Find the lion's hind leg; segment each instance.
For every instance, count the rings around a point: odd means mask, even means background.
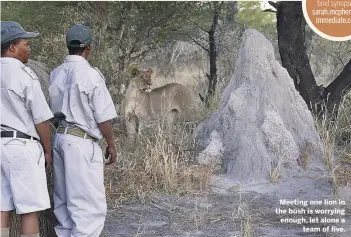
[[[176,119],[179,114],[178,110],[174,109],[170,110],[166,115],[165,122],[165,128],[167,132],[171,132],[173,125],[176,120]]]
[[[136,134],[138,131],[138,118],[134,115],[129,115],[127,119],[126,120],[126,125],[127,135],[130,141],[134,140],[134,138]]]

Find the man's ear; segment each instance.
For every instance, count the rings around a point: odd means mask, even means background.
[[[10,52],[15,52],[16,50],[16,45],[15,44],[11,44],[8,49]]]
[[[153,69],[151,68],[150,67],[147,71],[148,74],[152,74],[153,73]]]

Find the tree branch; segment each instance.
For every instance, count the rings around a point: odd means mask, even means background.
[[[302,6],[302,2],[284,1],[279,4],[276,17],[277,21],[278,45],[281,58],[282,64],[287,70],[290,76],[294,81],[295,88],[298,90],[309,108],[312,109],[312,105],[319,103],[322,98],[321,97],[317,90],[317,86],[310,64],[305,45],[305,25],[306,23],[303,16]]]
[[[265,12],[277,13],[278,12],[271,9],[266,9],[262,11]]]
[[[278,9],[279,5],[279,2],[276,3],[271,1],[268,1],[269,5],[270,5],[276,9]]]
[[[327,102],[328,109],[329,111],[333,111],[334,107],[334,105],[337,112],[338,108],[340,102],[342,98],[343,93],[344,93],[351,89],[351,79],[350,81],[351,73],[351,58],[349,61],[341,72],[331,84],[325,89],[324,94],[324,98]]]
[[[209,49],[205,47],[200,43],[189,35],[187,35],[189,39],[190,39],[199,46],[207,52],[209,53]]]
[[[155,49],[157,45],[157,43],[154,43],[153,45],[143,51],[142,51],[138,54],[134,56],[131,56],[131,53],[129,56],[129,61],[132,61],[147,54],[149,52]]]
[[[196,26],[205,32],[207,33],[210,32],[199,25],[199,24],[194,21],[189,21],[194,24],[196,25],[194,26]]]

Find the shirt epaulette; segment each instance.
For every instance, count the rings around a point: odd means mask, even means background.
[[[38,78],[38,77],[34,71],[29,67],[25,66],[22,66],[22,69],[27,72],[27,75],[28,73],[33,80],[37,80]]]
[[[105,78],[101,71],[96,67],[91,67],[96,70],[102,78],[104,81],[105,79]]]

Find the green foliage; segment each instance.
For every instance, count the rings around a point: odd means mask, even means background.
[[[90,62],[95,66],[99,67],[106,77],[109,86],[117,91],[121,83],[127,85],[129,79],[124,70],[132,63],[139,63],[146,57],[152,54],[159,49],[179,40],[193,42],[190,38],[197,39],[203,46],[208,47],[207,31],[211,29],[214,7],[220,5],[219,27],[217,33],[219,47],[221,52],[228,52],[235,46],[224,47],[223,43],[230,39],[236,43],[239,38],[234,40],[232,36],[226,36],[230,34],[237,35],[238,25],[245,23],[251,27],[274,26],[273,21],[269,21],[271,13],[262,13],[253,7],[259,6],[254,2],[204,2],[200,1],[194,2],[147,2],[143,1],[131,2],[114,1],[78,2],[25,2],[2,2],[1,14],[3,20],[13,20],[18,22],[27,30],[36,30],[40,32],[40,36],[31,41],[31,58],[47,64],[51,70],[62,62],[67,52],[65,45],[65,33],[72,23],[89,22],[94,32],[94,38],[98,43],[90,58]],[[237,14],[237,5],[242,8]],[[249,18],[244,18],[245,14],[250,14]],[[232,57],[228,58],[232,63]]]
[[[62,20],[62,14],[66,7],[70,3],[64,2],[31,2],[26,1],[22,2],[2,2],[1,15],[2,21],[8,21],[15,20],[28,30],[37,30],[45,34],[44,30],[49,31],[55,30],[57,27],[57,23]],[[47,17],[50,16],[50,18]]]
[[[255,29],[261,32],[264,32],[270,34],[276,34],[276,18],[274,13],[268,12],[263,12],[263,10],[260,6],[261,2],[257,1],[242,1],[238,2],[238,10],[239,10],[236,17],[238,22],[242,24],[244,24],[249,28]]]
[[[64,35],[67,29],[75,20],[74,16],[75,16],[74,12],[76,3],[68,2],[30,2],[27,1],[23,2],[1,2],[1,21],[15,21],[22,25],[23,28],[27,31],[37,31],[41,34],[35,38],[30,40],[31,54],[31,58],[42,62],[48,65],[51,69],[61,63],[66,52],[67,54],[64,39]]]
[[[117,63],[117,58],[123,59],[126,64],[140,59],[160,46],[170,42],[178,40],[189,41],[188,34],[198,38],[205,32],[201,29],[209,30],[211,26],[214,6],[217,2],[129,2],[26,2],[2,2],[1,14],[3,20],[13,20],[18,22],[27,30],[35,30],[41,33],[40,37],[32,40],[32,58],[46,62],[52,65],[61,60],[65,52],[64,35],[68,27],[73,23],[86,21],[90,22],[98,39],[100,52],[106,52],[108,48],[119,48],[116,50],[112,50],[115,56],[114,63]],[[266,26],[274,26],[273,18],[271,13],[263,13],[258,10],[258,2],[239,2],[234,4],[228,2],[221,9],[221,15],[220,22],[230,21],[236,12],[236,4],[241,9],[237,15],[237,22],[245,24],[252,28],[259,29]],[[57,52],[58,47],[62,47],[61,52]],[[52,59],[60,57],[57,61]],[[233,20],[231,24],[237,24]]]

